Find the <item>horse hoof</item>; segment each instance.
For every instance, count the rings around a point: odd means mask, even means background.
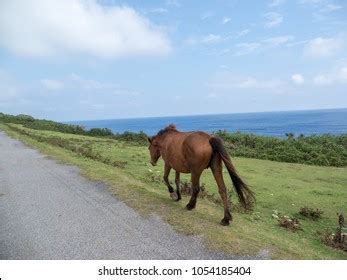
[[[176,202],[177,200],[177,202],[181,200],[181,197],[179,197],[181,196],[177,197]]]
[[[220,223],[222,226],[226,226],[230,225],[230,224],[229,220],[227,220],[223,218]]]
[[[171,195],[170,196],[172,199],[177,201],[178,197],[176,193],[174,192],[173,192],[169,194]]]
[[[191,204],[187,204],[185,208],[188,210],[191,210],[195,208],[196,207],[189,205]]]

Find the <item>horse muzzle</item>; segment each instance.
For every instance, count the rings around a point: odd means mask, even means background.
[[[152,161],[150,162],[152,166],[156,166],[157,163]]]

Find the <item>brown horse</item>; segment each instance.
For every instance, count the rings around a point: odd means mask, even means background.
[[[154,136],[148,139],[150,143],[149,148],[151,159],[151,164],[155,166],[161,155],[165,163],[164,180],[172,197],[178,201],[182,198],[179,190],[180,180],[180,173],[191,173],[192,193],[190,200],[185,209],[191,210],[195,208],[198,194],[200,190],[199,179],[204,169],[210,167],[217,183],[224,207],[224,217],[221,221],[221,225],[228,225],[232,219],[230,212],[227,192],[222,173],[222,161],[223,161],[229,173],[241,204],[245,208],[250,208],[254,201],[254,197],[253,193],[238,175],[224,146],[221,139],[204,132],[179,132],[174,125],[171,125],[161,130]],[[168,179],[171,168],[176,171],[176,177],[175,181],[177,189],[176,195]]]

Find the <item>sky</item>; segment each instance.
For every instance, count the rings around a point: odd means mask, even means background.
[[[35,117],[62,121],[185,115],[340,108],[347,108],[347,0],[218,0],[212,1],[184,0],[136,0],[128,1],[106,0],[0,0],[0,112],[15,114],[25,113]]]

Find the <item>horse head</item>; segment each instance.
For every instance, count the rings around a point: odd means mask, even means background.
[[[161,141],[167,133],[173,131],[177,131],[176,128],[176,126],[172,124],[170,124],[170,125],[159,131],[156,135],[152,137],[148,137],[149,144],[149,148],[151,160],[151,163],[154,167],[157,163],[157,162],[161,155],[160,148]]]
[[[149,148],[151,160],[150,161],[153,166],[154,166],[158,163],[157,162],[161,155],[160,150],[159,142],[157,138],[159,138],[156,136],[152,136],[154,137],[148,137],[149,145],[148,150]]]

